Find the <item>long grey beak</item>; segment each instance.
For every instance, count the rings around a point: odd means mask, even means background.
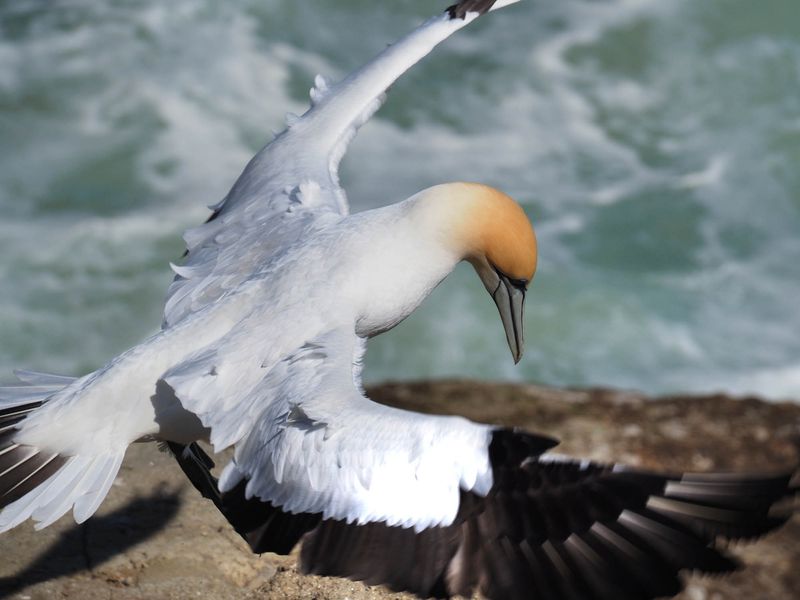
[[[514,282],[504,275],[498,272],[499,280],[497,287],[492,294],[494,300],[498,308],[504,327],[507,339],[515,364],[519,362],[524,350],[523,325],[523,312],[525,296],[525,286]]]

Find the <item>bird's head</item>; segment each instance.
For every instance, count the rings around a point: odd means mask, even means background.
[[[446,201],[436,204],[444,208],[443,221],[447,224],[444,230],[449,243],[453,244],[460,257],[470,262],[498,307],[508,341],[515,363],[520,361],[523,351],[523,312],[526,290],[535,273],[537,260],[537,244],[533,228],[521,206],[505,193],[485,185],[470,183],[451,183],[431,188],[435,196]]]

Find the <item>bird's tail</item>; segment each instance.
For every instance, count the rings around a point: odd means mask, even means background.
[[[105,497],[118,471],[125,451],[86,456],[80,455],[66,456],[15,441],[21,422],[40,408],[56,393],[73,382],[75,378],[18,370],[16,374],[23,384],[15,387],[0,387],[0,509],[0,532],[7,531],[31,517],[37,521],[36,529],[40,529],[54,522],[71,508],[76,522],[81,523],[91,516]]]

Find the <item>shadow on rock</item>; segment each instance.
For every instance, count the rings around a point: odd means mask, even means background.
[[[23,570],[10,577],[0,579],[0,599],[35,584],[86,570],[91,570],[113,557],[123,553],[133,546],[153,536],[176,516],[181,502],[177,492],[159,490],[148,496],[135,499],[119,509],[105,516],[92,518],[82,525],[76,525],[62,534],[58,540]]]

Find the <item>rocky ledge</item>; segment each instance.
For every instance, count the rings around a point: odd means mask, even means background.
[[[153,443],[132,446],[108,499],[94,518],[77,527],[68,516],[39,533],[28,523],[0,536],[0,596],[29,600],[58,598],[93,599],[187,598],[248,599],[326,599],[406,598],[410,597],[344,580],[301,576],[295,570],[293,557],[253,556],[212,507],[189,486],[170,457],[158,452]],[[531,385],[491,384],[462,381],[437,382],[385,384],[368,390],[373,398],[384,403],[420,411],[463,415],[478,421],[517,426],[561,438],[560,452],[601,461],[623,462],[649,468],[674,470],[775,470],[797,464],[800,445],[800,404],[765,402],[755,398],[735,399],[721,395],[649,398],[640,394],[601,389],[561,390]],[[800,516],[795,516],[783,529],[757,542],[732,548],[746,568],[723,578],[688,576],[683,600],[722,600],[744,598],[792,600],[800,596]]]

